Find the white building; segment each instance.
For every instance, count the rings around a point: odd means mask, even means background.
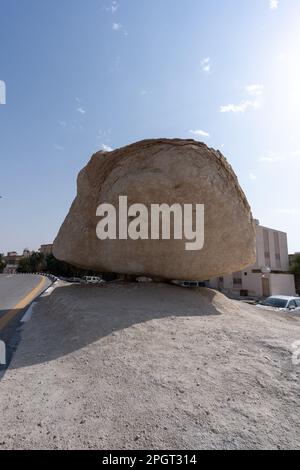
[[[30,256],[31,253],[27,248],[23,250],[23,254],[17,254],[17,252],[13,251],[12,252],[8,252],[6,256],[4,256],[4,260],[6,264],[6,265],[3,272],[5,274],[15,274],[17,273],[17,269],[19,265],[21,259],[26,258]]]
[[[234,273],[228,276],[221,277],[208,281],[209,287],[215,288],[232,294],[259,297],[273,295],[295,295],[295,284],[294,275],[289,274],[289,260],[288,253],[287,234],[283,232],[261,226],[256,220],[256,247],[257,251],[256,258],[256,264],[240,272]]]

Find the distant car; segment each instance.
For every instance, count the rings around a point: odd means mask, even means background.
[[[192,288],[202,287],[206,287],[206,285],[205,281],[200,281],[196,280],[192,281],[183,281],[173,280],[172,283],[179,286],[183,287]]]
[[[88,284],[101,284],[105,282],[104,280],[99,277],[95,276],[84,276],[84,282]]]
[[[299,311],[300,314],[300,297],[285,296],[281,295],[276,295],[278,296],[271,296],[267,298],[263,301],[261,302],[257,305],[258,307],[270,310],[294,311]]]
[[[70,277],[72,278],[68,278],[67,281],[67,282],[76,283],[81,283],[84,281],[80,278],[76,277]]]

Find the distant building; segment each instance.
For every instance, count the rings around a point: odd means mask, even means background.
[[[44,254],[45,255],[53,254],[52,253],[53,244],[44,244],[39,248],[39,252]]]
[[[213,279],[207,282],[209,287],[215,288],[229,293],[243,296],[266,297],[272,295],[295,295],[295,276],[289,273],[289,262],[287,238],[287,234],[283,232],[261,226],[256,220],[256,263],[243,271],[237,272],[230,275]]]
[[[19,265],[20,260],[24,258],[29,257],[31,253],[28,249],[24,249],[22,254],[18,254],[14,251],[8,252],[6,256],[4,256],[4,260],[6,263],[3,273],[8,274],[15,274]]]
[[[300,296],[300,275],[298,274],[295,275],[295,281],[296,291]],[[291,267],[292,267],[295,257],[300,257],[300,252],[297,252],[294,254],[289,255],[290,268]]]

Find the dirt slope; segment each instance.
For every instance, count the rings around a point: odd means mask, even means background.
[[[300,366],[292,365],[291,344],[300,339],[300,319],[291,315],[261,311],[257,308],[229,300],[221,294],[205,289],[186,290],[179,287],[160,284],[147,285],[112,283],[103,287],[73,286],[60,287],[39,303],[30,322],[25,325],[21,342],[8,371],[0,383],[1,414],[0,419],[0,448],[110,448],[114,449],[137,448],[180,449],[243,448],[300,448],[299,380]]]

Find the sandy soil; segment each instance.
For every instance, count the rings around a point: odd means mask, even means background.
[[[114,283],[99,287],[74,285],[59,287],[48,297],[38,303],[31,320],[23,329],[21,342],[10,366],[0,383],[1,414],[0,419],[0,449],[72,449],[76,448],[109,449],[173,449],[300,448],[300,404],[299,385],[300,367],[292,364],[291,344],[300,339],[300,318],[290,314],[262,311],[255,307],[229,300],[221,294],[207,289],[188,289],[160,284],[131,284]]]

